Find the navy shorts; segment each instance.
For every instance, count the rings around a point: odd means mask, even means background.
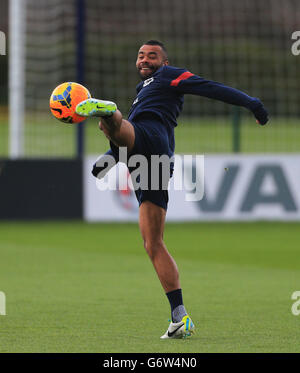
[[[136,197],[140,206],[143,201],[149,201],[167,210],[168,202],[169,198],[167,189],[165,183],[166,175],[164,179],[164,185],[162,185],[162,177],[161,175],[162,169],[159,170],[159,184],[157,190],[151,190],[151,155],[168,155],[171,160],[172,155],[173,155],[170,149],[169,138],[168,132],[164,124],[157,117],[147,114],[143,114],[135,121],[130,121],[134,128],[135,132],[135,143],[132,151],[128,156],[128,158],[133,155],[138,154],[144,155],[148,162],[148,185],[147,189],[141,188],[135,190]],[[170,161],[170,166],[168,178],[172,177],[174,167],[174,163]],[[111,143],[111,148],[114,154],[118,154],[118,147]],[[130,174],[137,168],[132,168],[128,167]]]

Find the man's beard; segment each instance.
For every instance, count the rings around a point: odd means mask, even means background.
[[[140,77],[143,81],[147,79],[153,75],[160,67],[161,66],[156,67],[152,66],[143,66],[149,68],[149,73],[146,75],[144,75],[140,72],[143,70],[138,69],[138,73]]]

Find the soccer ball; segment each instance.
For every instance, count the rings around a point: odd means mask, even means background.
[[[50,99],[50,108],[51,112],[55,118],[65,123],[79,123],[87,118],[76,114],[75,110],[77,105],[81,102],[91,97],[90,93],[85,87],[80,84],[73,82],[65,82],[56,87],[52,93]]]

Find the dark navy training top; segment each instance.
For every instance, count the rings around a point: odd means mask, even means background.
[[[175,148],[174,129],[177,125],[177,118],[183,108],[184,94],[192,94],[206,97],[222,101],[231,104],[245,107],[251,111],[258,120],[260,124],[266,124],[268,120],[268,113],[259,99],[250,96],[236,89],[224,85],[220,83],[204,79],[192,73],[185,69],[168,66],[163,66],[156,71],[152,76],[136,85],[137,95],[132,105],[127,119],[134,125],[136,133],[136,139],[137,151],[142,152],[147,148],[147,153],[156,154],[166,154],[173,157]],[[111,149],[104,155],[112,155],[118,162],[118,148],[110,141]],[[92,172],[96,177],[102,168],[98,166],[96,161]]]
[[[252,111],[263,106],[259,99],[250,96],[234,88],[229,87],[217,82],[204,79],[192,73],[185,69],[168,66],[161,66],[152,76],[138,84],[136,88],[137,95],[132,105],[128,116],[128,120],[142,125],[142,120],[141,116],[147,114],[154,119],[154,125],[162,125],[166,127],[169,139],[170,148],[167,153],[174,153],[175,144],[174,137],[174,129],[177,125],[177,118],[182,110],[184,101],[184,94],[190,94],[202,96],[222,101],[231,104],[245,107]],[[166,132],[162,130],[162,137]]]

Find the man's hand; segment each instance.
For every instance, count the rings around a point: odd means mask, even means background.
[[[257,120],[257,123],[261,125],[265,125],[268,121],[268,113],[267,111],[261,102],[258,99],[258,102],[256,106],[252,111],[254,115]]]

